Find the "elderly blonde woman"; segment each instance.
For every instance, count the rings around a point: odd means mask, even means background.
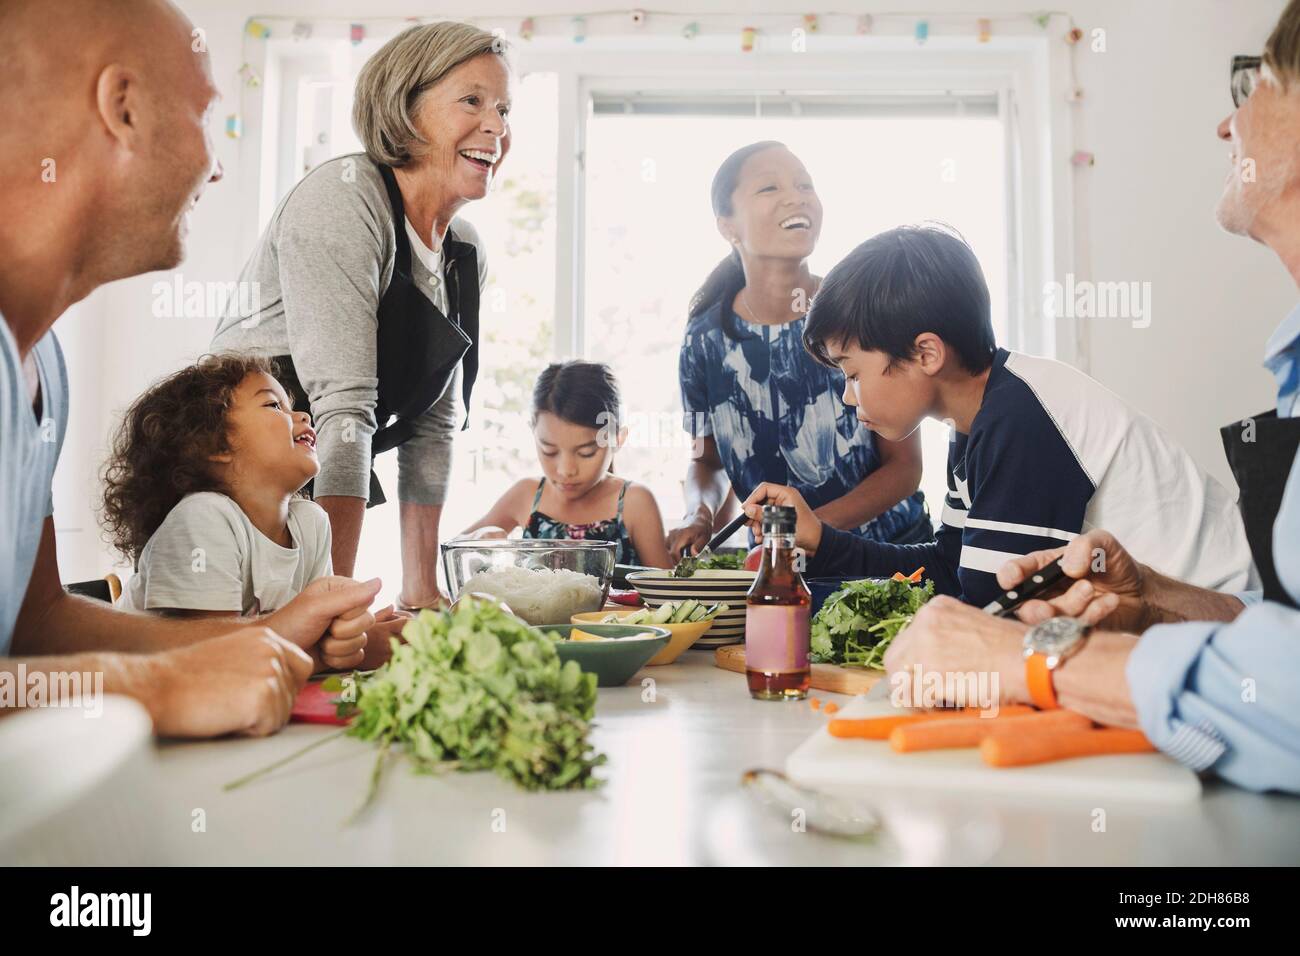
[[[214,350],[250,350],[278,357],[282,380],[299,409],[312,412],[320,468],[312,494],[330,517],[335,573],[351,575],[366,507],[385,500],[371,470],[373,455],[397,447],[403,565],[402,605],[427,606],[437,600],[436,564],[439,517],[446,497],[453,435],[466,421],[478,364],[478,303],[487,267],[476,231],[456,214],[466,203],[484,197],[510,146],[511,75],[502,40],[469,24],[442,22],[412,27],[388,42],[365,64],[357,82],[353,121],[366,152],[334,158],[311,171],[281,202],[243,270],[241,281],[260,284],[259,312],[223,318],[211,343]]]

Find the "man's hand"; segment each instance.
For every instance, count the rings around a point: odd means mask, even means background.
[[[357,582],[345,577],[331,576],[315,580],[285,606],[262,619],[263,623],[285,638],[304,650],[314,647],[328,631],[335,641],[353,641],[374,623],[368,608],[382,586],[379,578],[364,582]],[[331,645],[331,657],[337,656],[344,648]],[[353,649],[352,653],[364,646],[363,642]]]
[[[1148,582],[1151,572],[1136,561],[1108,531],[1094,530],[1077,537],[1063,548],[1036,552],[1009,561],[996,572],[999,586],[1009,590],[1061,555],[1065,576],[1076,580],[1061,593],[1047,599],[1026,601],[1016,612],[1021,620],[1033,625],[1054,616],[1073,617],[1093,626],[1139,633],[1155,622],[1156,615],[1149,601]]]
[[[670,529],[666,537],[666,545],[670,556],[675,562],[685,555],[694,555],[706,546],[713,533],[713,514],[702,506],[694,514],[686,517],[677,525]]]
[[[986,673],[997,675],[998,703],[1029,703],[1023,660],[1023,638],[1028,628],[1020,622],[993,616],[951,597],[937,595],[922,607],[911,622],[891,643],[883,659],[892,687],[902,706],[935,706],[940,703],[985,706],[993,702],[978,701],[930,700],[915,702],[911,700],[915,669],[921,672],[920,686],[925,689],[934,685],[925,675],[933,673],[940,675],[939,685],[946,688],[966,685],[965,681],[943,679],[947,674]]]
[[[230,634],[142,658],[148,662],[148,678],[134,695],[149,709],[157,736],[207,738],[230,733],[261,737],[276,731],[287,721],[296,695],[312,672],[312,661],[302,649],[265,627],[244,627]]]
[[[796,513],[795,544],[811,555],[818,549],[822,536],[822,524],[799,491],[791,487],[770,483],[762,483],[755,488],[742,505],[744,512],[750,519],[756,542],[762,542],[761,518],[763,505],[773,505],[793,507]]]

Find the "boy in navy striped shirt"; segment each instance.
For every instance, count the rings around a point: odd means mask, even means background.
[[[924,566],[939,591],[981,606],[1001,594],[994,572],[1010,558],[1064,544],[1084,531],[1102,526],[1124,541],[1136,559],[1170,576],[1215,590],[1241,591],[1255,580],[1242,520],[1228,490],[1201,470],[1168,434],[1096,381],[1069,365],[996,347],[987,286],[972,249],[954,231],[927,225],[895,228],[865,241],[829,272],[813,300],[804,340],[813,357],[845,374],[844,398],[864,425],[891,442],[908,437],[926,416],[948,422],[953,429],[948,459],[948,490],[935,543],[895,546],[842,532],[820,522],[794,488],[762,484],[745,500],[746,513],[756,519],[763,503],[792,505],[798,513],[796,543],[810,554],[807,576],[885,577]]]

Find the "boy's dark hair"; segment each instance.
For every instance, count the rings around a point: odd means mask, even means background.
[[[939,224],[904,225],[879,234],[862,243],[829,271],[813,299],[804,333],[804,346],[819,363],[830,366],[829,346],[856,343],[864,350],[885,352],[894,362],[914,358],[916,337],[925,331],[937,335],[955,352],[962,366],[973,375],[991,366],[997,348],[991,322],[989,292],[978,262],[969,244],[953,228]]]
[[[715,267],[692,297],[688,311],[689,320],[722,302],[721,327],[727,337],[736,341],[741,337],[729,305],[745,284],[745,277],[739,253],[734,247],[723,260]],[[771,148],[785,148],[783,143],[776,141],[759,141],[737,149],[726,158],[716,172],[711,184],[711,207],[715,217],[731,216],[735,213],[733,198],[744,163],[753,155]]]
[[[101,520],[111,544],[127,559],[136,562],[145,545],[173,508],[189,493],[224,490],[209,462],[210,456],[229,451],[226,421],[234,391],[249,374],[262,372],[275,376],[278,370],[271,359],[251,354],[227,353],[206,356],[154,384],[128,408],[116,433],[102,475],[104,489]]]
[[[610,429],[617,434],[621,417],[621,401],[617,382],[608,365],[577,360],[549,364],[539,376],[534,387],[531,419],[535,425],[539,413],[548,412],[567,422],[596,429]]]

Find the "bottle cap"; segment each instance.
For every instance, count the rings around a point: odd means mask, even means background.
[[[771,505],[765,505],[762,510],[762,529],[764,534],[794,534],[796,527],[796,513],[794,507]]]

